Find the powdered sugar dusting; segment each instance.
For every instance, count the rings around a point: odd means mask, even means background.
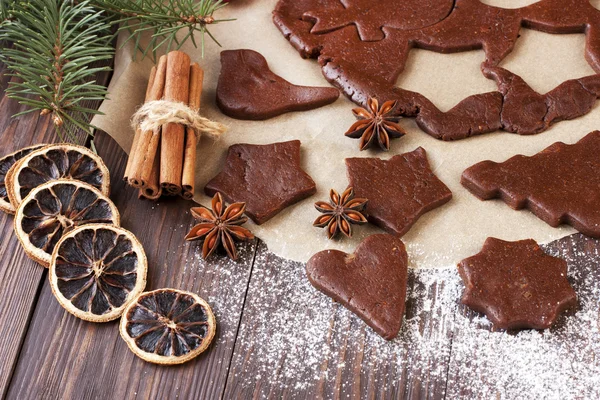
[[[458,290],[455,272],[450,269],[411,271],[406,320],[399,336],[392,343],[382,339],[350,312],[313,288],[306,278],[304,264],[281,259],[267,252],[263,248],[257,255],[231,372],[234,380],[241,380],[240,387],[259,387],[263,396],[280,392],[316,394],[321,389],[325,393],[334,393],[324,387],[353,387],[356,373],[367,374],[370,384],[383,385],[399,381],[407,371],[411,377],[421,377],[433,387],[437,381],[445,380],[450,352],[450,335]],[[435,322],[431,315],[436,314]]]
[[[278,258],[272,254],[260,243],[255,262],[225,396],[254,395],[262,398],[285,395],[298,396],[348,397],[372,391],[380,396],[427,396],[455,398],[600,398],[600,341],[598,303],[600,296],[600,280],[597,265],[600,258],[597,250],[579,249],[571,255],[569,276],[579,296],[581,307],[574,315],[562,318],[557,327],[545,332],[525,331],[516,334],[490,331],[490,324],[484,316],[470,312],[458,303],[463,287],[455,268],[410,270],[406,317],[400,335],[390,343],[382,339],[353,314],[313,288],[306,278],[304,264]],[[575,259],[579,268],[573,269]]]
[[[456,259],[456,254],[464,253],[466,249],[459,243],[448,244],[448,246],[452,248],[452,252],[447,253],[433,252],[427,249],[422,243],[410,242],[405,241],[406,250],[408,255],[409,263],[409,268],[418,269],[435,267],[436,268],[453,268],[460,259]]]
[[[215,314],[218,326],[217,335],[214,340],[217,346],[230,345],[235,339],[244,303],[246,292],[256,248],[256,241],[237,244],[238,254],[238,260],[231,260],[224,254],[204,260],[202,256],[202,242],[182,242],[173,250],[178,254],[184,254],[182,278],[185,282],[184,287],[195,292],[207,301]],[[187,226],[182,225],[172,231],[180,230],[185,233],[189,232],[193,222],[190,218],[191,225]],[[220,248],[218,252],[225,253]]]
[[[578,295],[580,307],[573,315],[563,316],[553,328],[544,332],[528,331],[511,334],[489,331],[490,323],[483,317],[468,318],[462,313],[457,314],[452,350],[452,359],[447,393],[449,398],[466,397],[509,399],[570,399],[579,398],[595,399],[600,398],[600,316],[599,311],[600,289],[600,270],[598,266],[600,259],[597,246],[581,246],[574,238],[570,244],[576,248],[572,253],[558,252],[555,247],[546,250],[552,255],[564,258],[569,262],[569,277]],[[582,236],[576,236],[577,240],[582,241]],[[578,269],[573,268],[576,260]]]

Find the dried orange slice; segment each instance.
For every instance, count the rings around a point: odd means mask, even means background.
[[[209,305],[196,294],[175,289],[159,289],[154,291],[143,293],[126,308],[123,314],[120,325],[120,332],[122,337],[135,354],[146,361],[158,364],[181,364],[194,358],[207,349],[215,334],[216,322],[214,315]]]
[[[54,247],[65,233],[78,226],[91,223],[102,223],[119,224],[119,214],[117,209],[110,199],[94,187],[82,182],[71,180],[55,180],[46,183],[32,190],[17,208],[14,223],[15,232],[28,256],[48,268]]]
[[[6,187],[6,182],[5,180],[9,170],[16,162],[30,153],[47,145],[35,145],[33,146],[27,147],[0,158],[0,210],[1,210],[7,213],[14,214],[15,208],[10,202]]]
[[[53,253],[49,271],[50,284],[55,297],[66,310],[81,319],[93,322],[104,322],[116,319],[121,315],[125,307],[143,291],[146,285],[147,261],[142,245],[132,233],[122,228],[107,224],[91,224],[79,227],[66,234],[58,243]]]
[[[8,172],[6,179],[6,187],[8,196],[12,205],[16,208],[32,189],[46,182],[57,179],[70,179],[84,182],[99,189],[104,195],[109,195],[110,185],[110,177],[108,169],[100,157],[87,148],[71,144],[52,144],[32,152],[17,162]]]

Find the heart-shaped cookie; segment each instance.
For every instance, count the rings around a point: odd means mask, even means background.
[[[376,234],[368,237],[361,242],[353,254],[349,254],[335,250],[325,250],[314,255],[307,263],[307,276],[312,285],[320,291],[337,301],[356,314],[385,339],[390,340],[396,337],[401,327],[405,306],[408,258],[403,242],[395,236],[387,234]]]

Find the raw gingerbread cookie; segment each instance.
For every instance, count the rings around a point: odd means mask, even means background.
[[[577,304],[576,293],[567,280],[567,264],[564,260],[545,254],[533,239],[511,242],[488,237],[480,253],[464,260],[459,263],[458,269],[465,286],[461,302],[474,310],[485,314],[495,327],[501,329],[545,329],[551,327],[561,313]]]
[[[599,92],[595,88],[600,82],[598,75],[567,81],[546,95],[537,94],[519,79],[505,79],[489,69],[496,67],[512,51],[522,26],[554,34],[571,33],[586,33],[585,57],[596,72],[600,72],[600,12],[585,0],[542,0],[532,5],[517,9],[504,9],[483,4],[478,0],[435,1],[410,0],[406,1],[392,0],[375,2],[364,0],[280,0],[274,11],[274,23],[303,57],[317,58],[328,81],[339,88],[356,103],[364,106],[369,97],[377,97],[380,101],[399,100],[398,110],[403,116],[416,117],[418,125],[431,136],[444,140],[455,140],[501,129],[521,134],[531,134],[543,131],[552,123],[588,113]],[[421,48],[444,53],[483,49],[487,58],[482,67],[487,77],[496,79],[500,91],[469,96],[448,112],[443,112],[421,94],[395,87],[411,48]],[[517,109],[529,99],[534,101],[532,115],[519,114]],[[588,85],[581,81],[595,81]],[[546,107],[548,114],[540,113]]]
[[[483,200],[499,198],[516,210],[527,208],[538,217],[553,227],[563,224],[569,224],[582,233],[600,239],[600,131],[595,131],[590,133],[575,144],[567,145],[558,141],[539,153],[531,157],[517,155],[502,163],[484,161],[474,165],[463,172],[461,182],[470,192]]]
[[[425,150],[420,147],[412,152],[397,155],[388,160],[382,160],[378,158],[346,158],[346,163],[349,185],[354,188],[356,196],[368,198],[369,202],[366,212],[369,221],[391,233],[401,236],[408,231],[421,215],[446,203],[452,198],[452,192],[435,175],[430,169]]]
[[[233,118],[249,120],[262,120],[271,118],[287,112],[311,110],[334,102],[339,96],[339,90],[328,87],[310,87],[294,85],[275,74],[269,68],[267,62],[261,54],[251,50],[228,50],[221,52],[221,73],[218,81],[217,92],[217,104],[223,113]]]
[[[236,144],[229,147],[227,158],[223,170],[208,183],[205,188],[205,194],[212,196],[219,191],[228,203],[246,202],[246,213],[256,224],[261,224],[267,221],[285,208],[299,201],[316,193],[315,183],[309,175],[303,171],[300,165],[300,140],[263,145]]]
[[[376,234],[368,237],[360,243],[353,255],[335,250],[326,250],[313,255],[306,265],[308,279],[314,287],[341,304],[356,314],[385,339],[390,340],[396,337],[400,329],[405,308],[408,258],[403,242],[397,237],[387,234]]]

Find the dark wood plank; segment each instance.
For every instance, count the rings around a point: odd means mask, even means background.
[[[573,315],[563,317],[556,327],[547,332],[525,331],[516,335],[504,332],[490,332],[490,324],[483,316],[458,305],[463,286],[455,268],[411,271],[405,323],[399,337],[390,343],[381,340],[356,317],[312,288],[305,276],[303,264],[290,262],[274,256],[262,245],[258,251],[225,394],[225,398],[521,398],[599,398],[600,394],[597,378],[600,374],[600,315],[598,305],[600,294],[600,242],[578,234],[543,246],[549,253],[565,258],[569,263],[569,275],[580,298],[581,308]]]
[[[410,272],[406,317],[399,337],[390,343],[383,340],[354,315],[315,290],[306,279],[304,264],[285,260],[273,255],[261,244],[257,253],[243,318],[224,398],[380,398],[443,398],[449,358],[453,319],[456,308],[454,287],[445,285],[446,279],[452,278],[453,270],[426,270]]]
[[[595,399],[600,398],[600,306],[600,241],[577,234],[543,246],[547,253],[567,260],[569,267],[569,277],[579,297],[580,307],[573,315],[563,316],[556,326],[547,331],[523,331],[517,334],[491,331],[490,322],[481,315],[461,306],[456,317],[447,392],[448,398],[518,398]]]
[[[32,312],[44,273],[43,268],[27,258],[13,232],[13,217],[2,214],[0,218],[0,299],[0,359],[5,360],[0,366],[0,394],[5,395]],[[3,65],[0,66],[0,153],[3,155],[32,144],[54,142],[58,139],[50,120],[49,116],[41,117],[37,111],[14,119],[13,115],[24,110],[23,106],[5,96],[4,90],[12,78],[7,76]],[[107,82],[109,73],[103,73],[97,77],[100,82]],[[86,138],[84,134],[78,133],[77,138],[79,143],[84,145]]]
[[[213,258],[208,262],[201,260],[200,246],[196,243],[188,244],[182,239],[194,223],[188,211],[192,203],[177,199],[162,200],[157,203],[137,200],[137,192],[120,181],[123,174],[126,158],[122,150],[106,134],[99,134],[95,140],[99,153],[107,163],[113,177],[112,196],[122,215],[122,225],[138,236],[146,250],[149,261],[148,289],[172,287],[193,291],[205,299],[213,306],[218,322],[217,337],[208,351],[193,361],[179,367],[160,367],[145,362],[133,355],[119,335],[117,323],[96,324],[80,321],[63,310],[53,297],[49,286],[45,281],[40,295],[8,395],[9,398],[122,398],[218,398],[224,389],[229,363],[234,345],[255,252],[256,241],[242,246],[239,262],[231,262],[224,257]]]

